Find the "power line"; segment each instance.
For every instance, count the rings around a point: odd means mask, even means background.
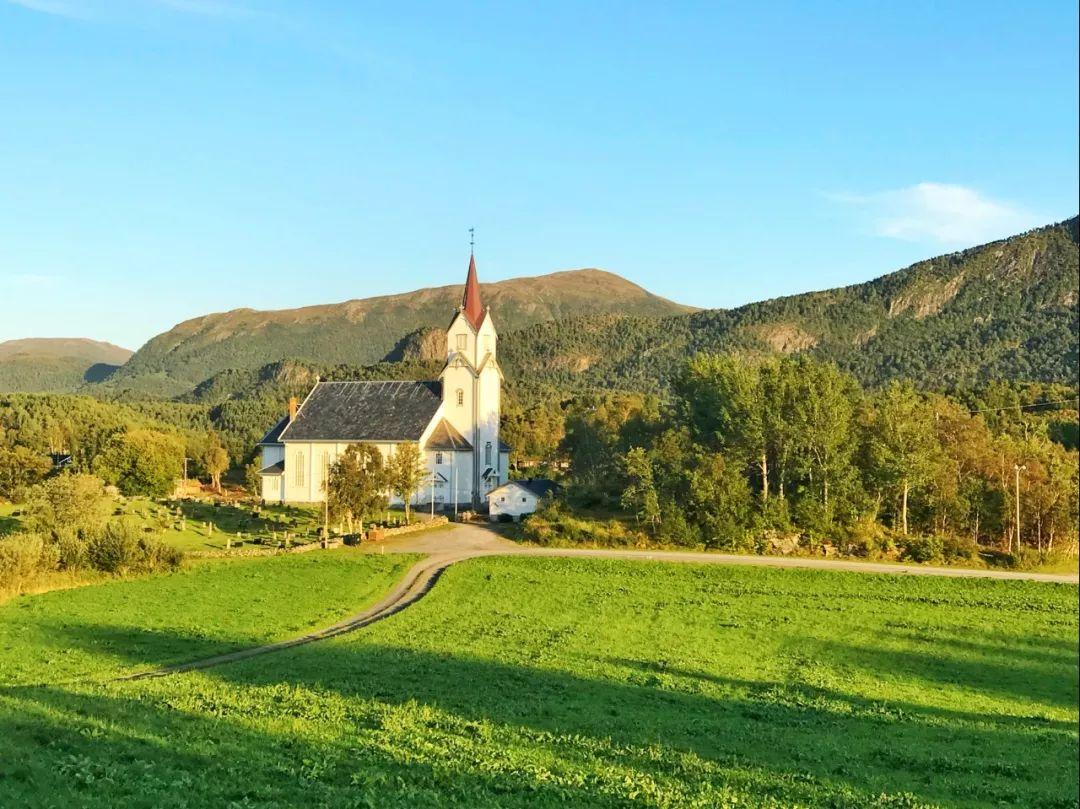
[[[990,412],[997,412],[1013,410],[1024,410],[1052,405],[1077,402],[1079,397],[1073,397],[1073,398],[1034,403],[1023,405],[1015,405],[997,408],[989,408],[969,411],[969,414],[974,414]]]

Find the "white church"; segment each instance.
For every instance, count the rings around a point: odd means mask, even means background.
[[[261,496],[266,502],[313,503],[325,500],[325,484],[330,466],[349,445],[362,442],[376,445],[387,459],[404,443],[418,443],[430,475],[414,499],[420,504],[450,509],[455,504],[467,508],[478,508],[489,492],[507,481],[509,448],[499,441],[502,374],[497,361],[497,335],[490,311],[482,305],[474,257],[470,259],[463,299],[447,330],[447,361],[437,381],[370,381],[318,382],[301,404],[291,399],[288,414],[272,427],[259,443],[261,451]]]

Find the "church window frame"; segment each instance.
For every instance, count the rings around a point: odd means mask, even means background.
[[[294,474],[294,481],[296,486],[302,486],[305,484],[304,465],[305,457],[303,451],[297,451],[294,455],[294,463],[295,467]]]
[[[434,463],[437,465],[442,465],[444,462],[444,453],[440,451],[435,453],[435,458]]]
[[[459,387],[456,391],[456,404],[460,407],[464,405],[464,389]]]
[[[488,441],[485,445],[485,465],[491,465],[492,451],[492,442]]]
[[[459,351],[463,351],[467,350],[468,344],[468,337],[465,333],[460,333],[456,335],[456,349]]]

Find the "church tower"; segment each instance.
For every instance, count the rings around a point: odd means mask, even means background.
[[[457,497],[479,508],[487,492],[507,480],[506,458],[499,441],[500,406],[502,375],[497,362],[497,335],[489,308],[483,307],[474,256],[471,255],[462,302],[447,331],[447,362],[441,376],[444,418],[471,444],[471,452],[455,453],[463,462],[458,469]]]

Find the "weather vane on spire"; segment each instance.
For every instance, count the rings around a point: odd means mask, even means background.
[[[470,237],[470,255],[472,256],[474,253],[474,233],[475,229],[471,226],[468,230]]]

